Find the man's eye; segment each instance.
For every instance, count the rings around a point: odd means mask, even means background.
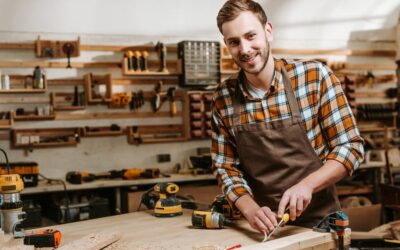
[[[240,43],[237,41],[229,41],[229,45],[232,46],[236,46]]]
[[[248,37],[249,39],[253,39],[256,38],[256,34],[250,34]]]

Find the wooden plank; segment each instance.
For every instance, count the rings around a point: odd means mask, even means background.
[[[71,78],[67,79],[54,79],[48,80],[48,84],[54,86],[73,86],[82,85],[84,84],[84,80],[81,78]]]
[[[96,233],[90,234],[80,239],[74,241],[70,243],[59,248],[59,250],[76,250],[80,249],[91,250],[99,250],[117,241],[121,238],[121,233],[117,232],[99,232],[101,233]]]
[[[277,49],[272,49],[272,53],[275,54],[298,55],[329,55],[352,56],[369,56],[374,57],[372,56],[381,57],[395,57],[397,51],[393,50],[362,50],[340,49],[330,49],[332,50],[326,49],[327,50],[321,49],[283,49],[275,48]]]
[[[152,78],[137,78],[133,79],[123,78],[118,78],[112,79],[112,85],[126,85],[145,84],[156,84],[162,79],[163,84],[168,85],[177,85],[178,83],[178,77],[174,76],[157,76],[155,80],[152,76]]]
[[[50,103],[50,98],[47,96],[43,96],[38,97],[34,96],[16,97],[12,97],[2,96],[0,99],[0,104],[14,104],[29,103],[48,104]]]
[[[65,62],[60,62],[38,61],[0,61],[0,67],[5,68],[33,68],[37,66],[41,67],[42,68],[67,68],[67,63],[65,59]],[[71,62],[71,67],[74,68],[119,68],[121,67],[121,63],[119,62]]]
[[[128,112],[112,113],[108,113],[104,112],[106,113],[91,113],[77,114],[57,113],[56,116],[55,120],[79,120],[100,119],[115,119],[136,118],[151,118],[166,117],[170,117],[170,112]],[[180,116],[182,112],[177,112],[176,116]]]
[[[396,70],[398,66],[394,63],[390,64],[386,63],[365,63],[359,64],[355,63],[335,62],[329,64],[329,66],[333,71],[337,70],[339,71],[343,69],[350,70],[367,70],[371,71],[376,70]]]
[[[366,186],[359,187],[353,186],[337,186],[337,194],[340,195],[351,195],[368,194],[373,193],[373,189],[372,185],[368,185]]]
[[[11,49],[28,50],[34,50],[35,48],[35,44],[33,43],[0,43],[0,49]]]

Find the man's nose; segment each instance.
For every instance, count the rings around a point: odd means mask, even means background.
[[[249,53],[251,50],[251,46],[249,42],[245,41],[241,41],[240,46],[240,53],[243,54]]]

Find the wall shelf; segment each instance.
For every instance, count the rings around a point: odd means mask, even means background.
[[[111,101],[112,93],[112,89],[111,82],[112,84],[111,74],[103,75],[99,75],[87,74],[84,76],[85,88],[86,100],[88,104],[101,103],[107,103]]]
[[[75,101],[75,99],[76,98],[80,98],[85,99],[85,94],[83,93],[78,93],[78,97],[75,97],[75,96],[74,93],[57,93],[53,92],[52,94],[51,92],[51,103],[55,111],[67,111],[82,110],[86,109],[86,105],[85,100],[83,104],[85,105],[74,105]],[[76,101],[77,102],[79,103],[79,101]]]
[[[112,126],[96,126],[98,127],[87,126],[82,128],[82,133],[81,133],[83,137],[96,137],[115,136],[119,136],[124,135],[126,134],[124,130],[120,127],[116,125]]]
[[[0,112],[0,129],[10,129],[13,125],[13,121],[11,112]]]
[[[40,115],[35,111],[27,111],[22,115],[17,115],[16,112],[12,111],[11,113],[12,115],[12,119],[15,121],[34,121],[49,120],[53,120],[55,119],[55,115],[56,114],[52,113],[49,115]]]
[[[79,132],[79,128],[44,128],[42,129],[16,129],[12,130],[12,147],[17,148],[24,148],[28,149],[37,148],[60,147],[67,146],[76,146],[78,142],[80,134]]]
[[[149,61],[148,63],[149,71],[139,71],[129,70],[128,67],[128,63],[127,58],[123,58],[122,61],[122,74],[128,76],[176,76],[180,75],[182,71],[182,67],[181,60],[178,59],[174,60],[167,60],[166,64],[167,64],[168,71],[166,72],[159,72],[158,69],[159,65],[159,61]]]
[[[185,135],[184,129],[184,125],[149,125],[131,126],[127,128],[128,143],[131,144],[138,145],[142,143],[147,143],[170,142],[176,142],[185,141],[188,139]]]
[[[47,90],[47,80],[45,75],[43,75],[43,88],[33,88],[32,82],[32,76],[30,75],[9,75],[10,81],[10,89],[0,89],[0,93],[17,93],[21,94],[38,93],[45,93]]]

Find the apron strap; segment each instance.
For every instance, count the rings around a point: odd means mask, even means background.
[[[233,109],[233,126],[234,128],[240,125],[241,124],[240,119],[240,104],[241,104],[243,99],[244,99],[243,95],[240,90],[240,83],[243,82],[245,76],[244,75],[243,71],[242,70],[238,73],[237,82],[235,86],[235,91],[232,99]]]
[[[289,104],[292,114],[293,119],[297,120],[301,119],[300,111],[298,106],[296,98],[294,94],[294,90],[293,90],[289,76],[283,64],[282,66],[282,71],[284,79],[284,84],[285,90],[288,100]]]

